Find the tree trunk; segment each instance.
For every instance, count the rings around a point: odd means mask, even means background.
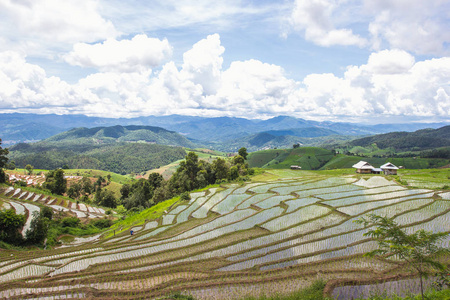
[[[426,299],[424,297],[423,286],[423,282],[422,275],[423,274],[419,273],[420,279],[420,285],[422,300]]]

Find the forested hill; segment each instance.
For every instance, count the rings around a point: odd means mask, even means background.
[[[409,151],[416,150],[414,151],[426,150],[441,147],[446,147],[450,146],[450,126],[445,126],[437,129],[425,129],[412,132],[394,132],[376,135],[354,140],[348,143],[348,145],[366,147],[376,143],[378,148],[383,149],[391,147],[396,149],[398,151]]]
[[[137,126],[133,125],[127,126],[118,126],[106,127],[86,128],[82,127],[73,129],[56,135],[45,140],[46,143],[59,142],[69,144],[75,141],[82,141],[85,139],[89,139],[97,143],[131,142],[136,142],[151,143],[165,145],[187,147],[194,147],[196,145],[183,136],[173,131],[170,131],[159,127],[147,126]]]
[[[195,145],[180,134],[157,127],[145,126],[112,126],[114,127],[80,128],[73,129],[36,143],[27,144],[21,143],[9,148],[10,152],[9,157],[10,161],[14,161],[17,167],[24,167],[27,163],[39,169],[53,169],[66,166],[73,169],[97,169],[115,172],[122,174],[134,172],[141,172],[161,166],[183,158],[186,153],[182,147],[195,147]]]

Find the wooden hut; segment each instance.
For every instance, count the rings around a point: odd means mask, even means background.
[[[387,175],[396,175],[399,168],[391,163],[389,162],[380,167],[380,168],[386,176]]]
[[[367,162],[363,161],[361,161],[351,167],[355,168],[357,173],[366,174],[370,174],[374,168],[372,165]]]

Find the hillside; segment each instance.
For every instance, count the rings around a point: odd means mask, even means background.
[[[319,146],[323,144],[331,144],[338,143],[354,139],[354,136],[350,136],[340,135],[331,130],[313,127],[309,127],[307,128],[298,128],[282,130],[274,130],[266,131],[218,143],[204,142],[205,145],[218,150],[229,152],[237,152],[241,147],[245,147],[250,152],[268,149],[287,148],[291,148],[295,143],[304,146]]]
[[[363,138],[353,140],[345,144],[348,147],[370,147],[371,145],[375,145],[380,149],[394,148],[397,151],[417,151],[450,146],[450,126],[445,126],[437,129],[424,129],[413,132],[392,132],[384,134],[375,135]]]
[[[316,170],[339,169],[351,168],[356,163],[362,160],[366,161],[375,166],[380,166],[388,162],[390,162],[398,166],[402,166],[408,169],[423,169],[444,167],[450,164],[450,159],[444,158],[399,157],[388,156],[384,157],[365,157],[352,155],[338,154],[334,154],[333,150],[329,150],[315,147],[302,147],[294,149],[275,149],[253,152],[249,154],[248,159],[249,165],[252,167],[275,169],[288,169],[292,165],[297,165],[306,170]]]
[[[325,289],[334,299],[339,294],[344,299],[359,298],[362,292],[384,291],[407,292],[419,285],[418,280],[412,276],[409,268],[397,260],[363,256],[367,252],[377,248],[377,244],[364,236],[368,229],[354,221],[370,213],[388,216],[409,230],[427,229],[435,232],[450,231],[450,192],[420,188],[409,189],[384,176],[359,176],[355,174],[322,172],[272,170],[242,185],[226,184],[190,193],[191,200],[170,199],[113,225],[103,237],[93,236],[77,246],[43,251],[17,251],[5,250],[0,259],[0,298],[13,299],[62,298],[135,299],[177,299],[174,294],[192,295],[197,299],[242,299],[246,296],[285,294],[312,285],[318,279],[328,282]],[[448,245],[449,237],[442,242]]]
[[[248,157],[248,162],[251,167],[278,169],[288,169],[292,165],[296,165],[300,166],[305,170],[318,170],[334,157],[334,153],[330,150],[312,147],[301,147],[293,149],[277,149],[267,150],[250,153]]]
[[[10,147],[9,159],[15,162],[17,167],[23,167],[28,163],[39,169],[54,169],[65,165],[73,169],[96,169],[115,172],[121,174],[133,172],[137,173],[162,166],[183,158],[186,152],[179,146],[193,146],[195,145],[179,134],[158,127],[138,126],[113,126],[115,127],[78,128],[62,133],[40,142],[29,144],[20,144]],[[166,146],[174,145],[179,147]]]
[[[136,142],[149,143],[173,146],[188,147],[192,148],[197,146],[178,133],[158,127],[148,126],[135,126],[137,125],[123,126],[118,125],[110,127],[82,128],[76,128],[56,135],[44,141],[49,144],[56,142],[67,144],[89,144],[90,140],[97,144],[109,144],[119,142]]]

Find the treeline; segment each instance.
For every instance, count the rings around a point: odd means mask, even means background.
[[[29,145],[25,146],[19,145],[12,148],[9,156],[11,161],[14,161],[16,167],[25,167],[28,163],[39,169],[56,169],[65,166],[72,169],[96,169],[114,172],[119,174],[138,173],[164,165],[183,158],[186,152],[180,147],[173,147],[153,144],[125,143],[113,145],[107,145],[89,150],[80,154],[71,150],[57,149],[49,150],[41,152],[35,152],[34,147]]]
[[[236,155],[230,160],[218,158],[211,163],[198,159],[198,156],[193,152],[189,152],[181,163],[177,170],[169,180],[164,180],[161,175],[154,173],[150,174],[149,179],[141,179],[132,184],[126,184],[122,186],[121,193],[121,199],[122,203],[127,210],[134,209],[139,210],[150,207],[160,202],[180,194],[184,198],[188,198],[188,192],[193,190],[202,188],[211,184],[242,179],[245,180],[247,176],[253,174],[253,170],[249,168],[248,164],[246,161],[247,153],[245,148],[241,148],[240,155]]]

